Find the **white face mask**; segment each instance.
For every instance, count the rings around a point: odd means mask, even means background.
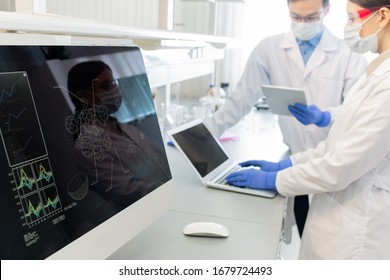
[[[369,51],[376,53],[378,52],[378,39],[377,35],[381,29],[380,27],[375,33],[364,38],[360,37],[360,31],[363,25],[371,19],[377,12],[376,12],[363,22],[344,27],[344,40],[351,50],[358,53],[365,53]]]
[[[316,35],[321,32],[324,28],[322,19],[319,20],[314,22],[294,22],[296,21],[291,22],[291,29],[296,37],[300,40],[306,41],[312,39]]]

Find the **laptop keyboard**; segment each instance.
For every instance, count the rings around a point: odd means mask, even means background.
[[[229,184],[226,180],[226,176],[229,174],[239,170],[246,169],[248,169],[245,167],[237,166],[231,170],[219,179],[213,182],[212,184],[211,182],[207,184],[208,187],[226,190],[241,193],[253,195],[262,197],[266,197],[270,198],[275,196],[277,192],[263,190],[253,189],[245,187],[240,187]]]
[[[226,178],[222,177],[224,178],[222,178],[216,181],[217,184],[227,185],[234,186],[232,185],[228,182],[227,183]]]
[[[226,177],[227,175],[237,171],[244,169],[240,166],[238,165],[232,169],[227,173],[221,177],[221,178],[216,181],[217,184],[219,184],[232,186],[234,186],[226,181]]]

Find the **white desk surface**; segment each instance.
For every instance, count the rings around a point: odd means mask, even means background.
[[[167,147],[167,152],[175,185],[176,195],[175,205],[155,222],[113,254],[108,259],[236,259],[275,259],[278,254],[279,243],[282,227],[285,202],[285,198],[280,196],[271,199],[209,188],[204,186],[181,155],[175,148]],[[239,138],[235,141],[224,143],[225,147],[231,156],[238,161],[254,159],[278,160],[287,156],[288,150],[286,146],[282,144],[282,139],[277,125],[276,118],[267,111],[254,111],[237,125],[226,132],[223,136],[238,136]],[[185,236],[182,232],[185,225],[196,221],[209,221],[219,223],[229,228],[230,234],[229,238],[193,237]]]

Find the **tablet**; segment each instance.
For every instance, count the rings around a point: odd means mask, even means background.
[[[261,87],[266,100],[272,113],[276,114],[281,115],[291,116],[292,115],[288,109],[288,105],[294,105],[295,103],[299,103],[307,105],[306,96],[305,98],[305,93],[302,89],[285,87],[265,85],[261,86]]]

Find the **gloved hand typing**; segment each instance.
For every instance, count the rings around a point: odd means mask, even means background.
[[[305,125],[314,124],[320,127],[325,127],[329,125],[331,120],[331,116],[329,112],[325,111],[321,111],[316,105],[312,105],[308,106],[298,103],[296,103],[296,104],[288,106],[289,111],[293,114],[298,121]]]
[[[253,169],[249,169],[243,170],[229,174],[226,178],[227,182],[235,186],[240,187],[246,187],[254,189],[259,189],[276,191],[276,176],[277,172],[266,172],[251,168]]]
[[[263,160],[251,160],[239,163],[239,165],[243,167],[247,167],[251,166],[260,167],[262,171],[273,172],[282,170],[292,166],[292,162],[288,157],[287,159],[277,162],[271,162]]]

